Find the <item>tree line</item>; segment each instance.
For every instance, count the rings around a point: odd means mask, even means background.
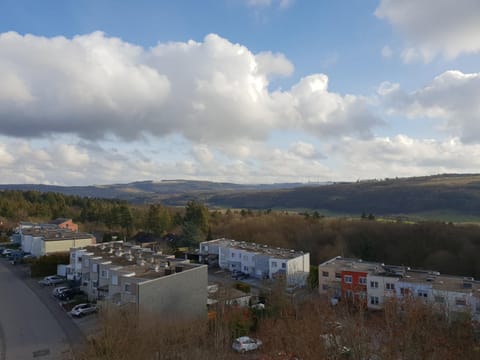
[[[445,273],[480,278],[480,264],[475,257],[480,251],[480,227],[476,225],[457,225],[440,222],[424,222],[412,223],[376,221],[374,216],[356,220],[325,217],[317,212],[311,214],[250,209],[238,210],[222,209],[210,210],[200,202],[192,200],[184,207],[166,207],[160,204],[133,205],[124,201],[89,198],[52,193],[42,193],[34,191],[0,191],[0,216],[13,224],[19,221],[47,221],[57,217],[69,217],[79,224],[81,230],[92,232],[98,231],[121,234],[121,238],[129,238],[141,231],[161,237],[168,233],[174,233],[172,247],[196,247],[200,241],[223,237],[310,252],[312,266],[335,256],[357,257],[366,260],[436,270]]]

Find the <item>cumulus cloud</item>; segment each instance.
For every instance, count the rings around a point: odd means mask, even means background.
[[[451,60],[462,54],[475,53],[480,52],[480,2],[476,0],[401,0],[381,0],[375,12],[376,16],[387,21],[406,38],[407,47],[401,55],[405,62],[423,61],[429,63],[438,53]]]
[[[382,96],[384,104],[390,112],[405,115],[411,118],[420,118],[425,117],[439,120],[446,131],[450,132],[451,136],[458,136],[462,141],[480,143],[480,73],[472,73],[468,74],[458,71],[446,71],[435,78],[426,86],[410,93],[404,92],[398,84],[384,83],[380,86],[378,93]]]
[[[160,137],[172,134],[179,134],[196,143],[224,143],[242,139],[265,140],[273,129],[299,129],[312,132],[321,137],[348,134],[369,135],[372,128],[381,122],[370,113],[366,99],[352,95],[341,95],[328,91],[328,76],[321,74],[314,74],[302,79],[288,91],[269,91],[269,79],[274,76],[285,76],[292,73],[294,67],[284,55],[265,52],[254,54],[245,46],[233,43],[215,34],[207,35],[203,42],[190,41],[159,44],[151,49],[146,49],[97,32],[72,38],[58,37],[48,38],[9,32],[0,35],[0,78],[5,81],[0,82],[0,134],[36,138],[53,134],[73,134],[86,139],[102,139],[113,136],[131,141],[141,138],[147,134]]]
[[[477,172],[480,165],[480,144],[464,144],[457,138],[450,138],[442,141],[431,139],[417,139],[404,135],[397,135],[392,137],[377,137],[369,141],[359,139],[345,138],[331,147],[329,151],[336,154],[343,160],[339,173],[343,172],[345,178],[351,179],[352,175],[365,179],[401,176],[410,176],[456,172]]]

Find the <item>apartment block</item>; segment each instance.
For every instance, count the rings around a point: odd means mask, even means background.
[[[207,288],[208,282],[206,265],[190,264],[188,260],[180,260],[157,253],[149,249],[122,242],[109,242],[86,247],[82,249],[72,249],[69,266],[70,276],[79,278],[81,282],[81,288],[88,296],[90,301],[103,301],[122,306],[128,306],[136,308],[138,312],[146,314],[160,314],[166,318],[184,319],[201,318],[207,318]]]
[[[200,260],[211,265],[217,265],[221,268],[231,271],[237,271],[259,279],[273,279],[278,276],[284,276],[288,286],[304,286],[310,269],[310,257],[309,253],[288,249],[270,247],[265,245],[222,238],[200,243]]]
[[[319,265],[319,292],[332,298],[337,299],[352,300],[358,304],[364,305],[370,309],[383,309],[387,302],[393,300],[400,302],[413,300],[431,304],[449,315],[454,315],[458,313],[468,313],[473,319],[480,320],[480,282],[470,277],[443,275],[436,271],[424,270],[401,266],[387,265],[380,263],[366,262],[359,259],[352,259],[336,257]]]

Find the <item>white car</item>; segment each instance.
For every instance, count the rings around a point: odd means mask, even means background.
[[[83,303],[75,306],[70,312],[71,315],[75,317],[79,317],[93,313],[97,312],[97,308],[96,305],[89,303]]]
[[[66,280],[62,277],[57,275],[50,275],[52,276],[47,276],[43,279],[39,281],[39,284],[44,285],[53,285],[61,283],[62,283]]]
[[[243,337],[236,338],[233,343],[232,347],[235,351],[243,353],[254,350],[259,349],[262,345],[262,341],[246,336],[241,336]]]
[[[63,286],[59,286],[61,287],[57,287],[53,289],[52,294],[53,296],[57,297],[63,292],[69,289],[69,287]]]

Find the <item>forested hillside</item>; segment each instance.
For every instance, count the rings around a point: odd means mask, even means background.
[[[439,212],[457,214],[468,216],[480,216],[480,175],[442,175],[438,176],[400,179],[331,184],[327,186],[306,186],[297,188],[274,191],[250,192],[214,195],[208,199],[209,203],[216,206],[257,209],[277,208],[286,209],[314,209],[344,214],[359,214],[363,212],[386,215],[405,215],[426,212]]]
[[[455,274],[480,278],[480,264],[477,260],[480,249],[480,227],[476,225],[457,225],[441,222],[393,222],[377,221],[374,217],[338,218],[323,217],[318,212],[292,213],[282,211],[222,210],[213,210],[196,201],[189,201],[185,207],[168,208],[160,204],[134,205],[121,201],[84,198],[52,193],[5,191],[0,193],[0,216],[4,223],[11,223],[12,227],[19,221],[48,221],[57,217],[71,217],[79,224],[82,231],[99,232],[106,234],[116,233],[128,239],[141,232],[161,237],[168,233],[175,233],[170,244],[173,248],[180,246],[196,247],[200,241],[213,238],[226,237],[238,240],[262,243],[278,247],[291,248],[310,252],[313,265],[335,256],[341,255],[394,264],[437,270],[443,273]]]

